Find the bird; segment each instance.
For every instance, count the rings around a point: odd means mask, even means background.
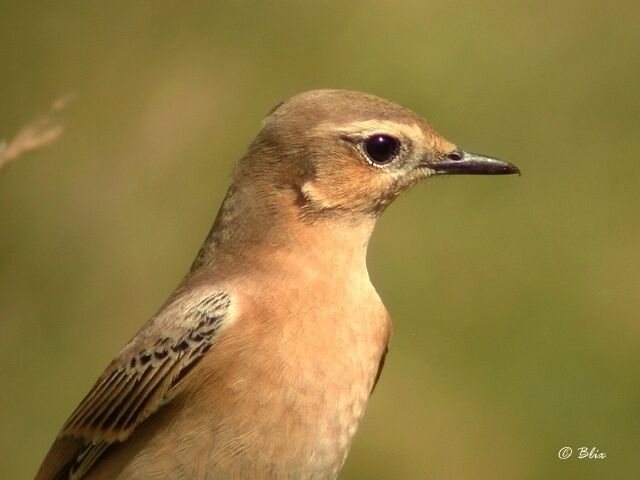
[[[249,479],[331,480],[337,478],[384,364],[392,329],[389,313],[369,279],[366,262],[367,246],[377,219],[395,198],[420,181],[449,174],[520,174],[517,166],[494,158],[464,151],[438,134],[421,116],[391,101],[357,91],[325,89],[299,93],[273,107],[263,120],[261,129],[233,170],[230,185],[212,227],[185,277],[157,312],[111,362],[64,425],[36,474],[36,480]]]

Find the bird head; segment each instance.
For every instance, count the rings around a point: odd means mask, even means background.
[[[422,117],[399,105],[372,95],[346,90],[315,90],[299,94],[273,108],[264,120],[262,129],[250,148],[249,153],[240,163],[238,176],[268,179],[269,183],[279,191],[293,193],[291,199],[305,218],[325,218],[329,216],[379,215],[394,198],[421,180],[432,176],[450,174],[511,174],[520,172],[514,165],[487,156],[469,153],[461,150],[438,134]]]

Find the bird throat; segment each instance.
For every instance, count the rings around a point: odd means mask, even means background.
[[[344,264],[364,265],[368,243],[377,217],[365,215],[350,216],[346,215],[331,215],[310,217],[304,213],[297,201],[295,192],[282,190],[277,194],[264,195],[264,190],[234,184],[228,190],[215,221],[190,270],[213,265],[224,258],[257,257],[290,255],[307,257],[312,263],[334,262]]]

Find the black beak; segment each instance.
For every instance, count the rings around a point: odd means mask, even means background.
[[[443,157],[436,159],[430,159],[422,162],[421,166],[425,167],[431,170],[436,174],[460,174],[489,175],[520,174],[519,169],[513,164],[482,155],[461,151],[460,150],[451,152]]]

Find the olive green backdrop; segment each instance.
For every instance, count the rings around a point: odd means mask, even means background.
[[[180,279],[209,228],[228,183],[230,169],[259,128],[262,117],[275,102],[303,90],[321,87],[358,89],[395,100],[426,116],[439,132],[462,147],[507,159],[522,168],[522,177],[455,177],[424,182],[390,207],[376,229],[369,253],[370,273],[396,324],[390,355],[341,479],[632,479],[640,469],[640,160],[639,156],[640,8],[637,2],[556,1],[304,2],[10,2],[0,0],[0,138],[7,138],[61,94],[77,94],[65,115],[67,130],[58,143],[19,159],[0,171],[0,479],[31,479],[62,423],[115,354],[157,308]],[[558,459],[562,447],[595,447],[608,456],[603,460]]]

